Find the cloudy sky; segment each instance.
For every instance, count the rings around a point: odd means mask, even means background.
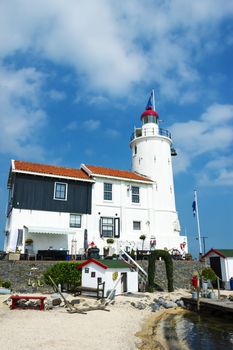
[[[197,253],[196,228],[191,209],[194,188],[198,190],[200,219],[202,235],[207,237],[206,248],[233,248],[233,82],[233,1],[224,0],[224,7],[221,0],[126,0],[122,1],[108,0],[1,0],[0,5],[0,125],[1,129],[0,144],[0,228],[4,230],[7,194],[6,183],[11,158],[15,159],[74,167],[79,167],[80,163],[85,163],[123,169],[130,169],[130,158],[129,139],[134,126],[140,126],[140,116],[146,105],[151,89],[155,89],[157,110],[160,116],[160,126],[171,131],[175,148],[179,154],[174,160],[177,209],[179,213],[183,234],[188,234],[191,252]]]

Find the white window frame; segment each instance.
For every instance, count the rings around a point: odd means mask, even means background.
[[[104,182],[103,187],[103,197],[104,201],[108,201],[108,202],[113,200],[113,184],[109,182]],[[106,199],[105,197],[105,193],[111,193],[111,199]],[[111,191],[109,190],[105,190],[105,184],[107,185],[111,185]]]
[[[67,199],[68,185],[67,183],[59,182],[55,182],[54,187],[54,198],[52,199],[57,200],[66,201]],[[58,184],[61,185],[65,185],[65,198],[57,198],[56,195],[56,188]]]
[[[133,204],[140,204],[140,187],[138,186],[131,186],[131,200]],[[138,189],[138,193],[133,193],[133,188],[137,188]],[[134,201],[134,199],[137,195],[138,199],[138,201]]]
[[[69,227],[72,228],[81,228],[82,226],[82,216],[81,214],[71,213],[70,214],[69,223]],[[71,225],[71,218],[72,216],[79,217],[80,219],[80,226]],[[75,223],[75,220],[74,221]]]

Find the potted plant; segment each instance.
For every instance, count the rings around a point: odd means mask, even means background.
[[[29,238],[25,240],[25,245],[32,245],[33,243],[33,239]]]
[[[107,244],[113,244],[114,243],[114,239],[112,238],[107,238],[107,241],[106,239]]]
[[[135,254],[136,256],[135,251],[134,249],[131,249],[130,255],[135,261]]]
[[[217,275],[216,274],[213,270],[213,269],[209,267],[205,267],[201,272],[202,282],[202,288],[207,291],[209,284],[211,287],[213,293],[213,287],[212,282],[213,282],[217,279]]]
[[[139,238],[141,241],[142,239],[142,251],[144,247],[144,242],[146,238],[146,237],[143,233]]]

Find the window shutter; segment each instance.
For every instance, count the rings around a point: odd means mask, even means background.
[[[100,218],[99,221],[99,227],[100,237],[104,236],[103,235],[102,230],[102,224],[103,218]]]
[[[114,236],[115,238],[119,238],[120,236],[120,218],[114,218]]]

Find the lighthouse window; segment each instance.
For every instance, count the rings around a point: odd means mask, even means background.
[[[149,116],[144,116],[143,119],[143,124],[152,123],[156,123],[156,117],[152,115],[147,115]]]
[[[112,184],[110,183],[104,183],[104,200],[112,200]]]
[[[135,146],[134,149],[134,155],[138,154],[137,153],[137,146]]]
[[[140,200],[139,187],[135,186],[132,186],[132,202],[135,203],[140,203]]]

